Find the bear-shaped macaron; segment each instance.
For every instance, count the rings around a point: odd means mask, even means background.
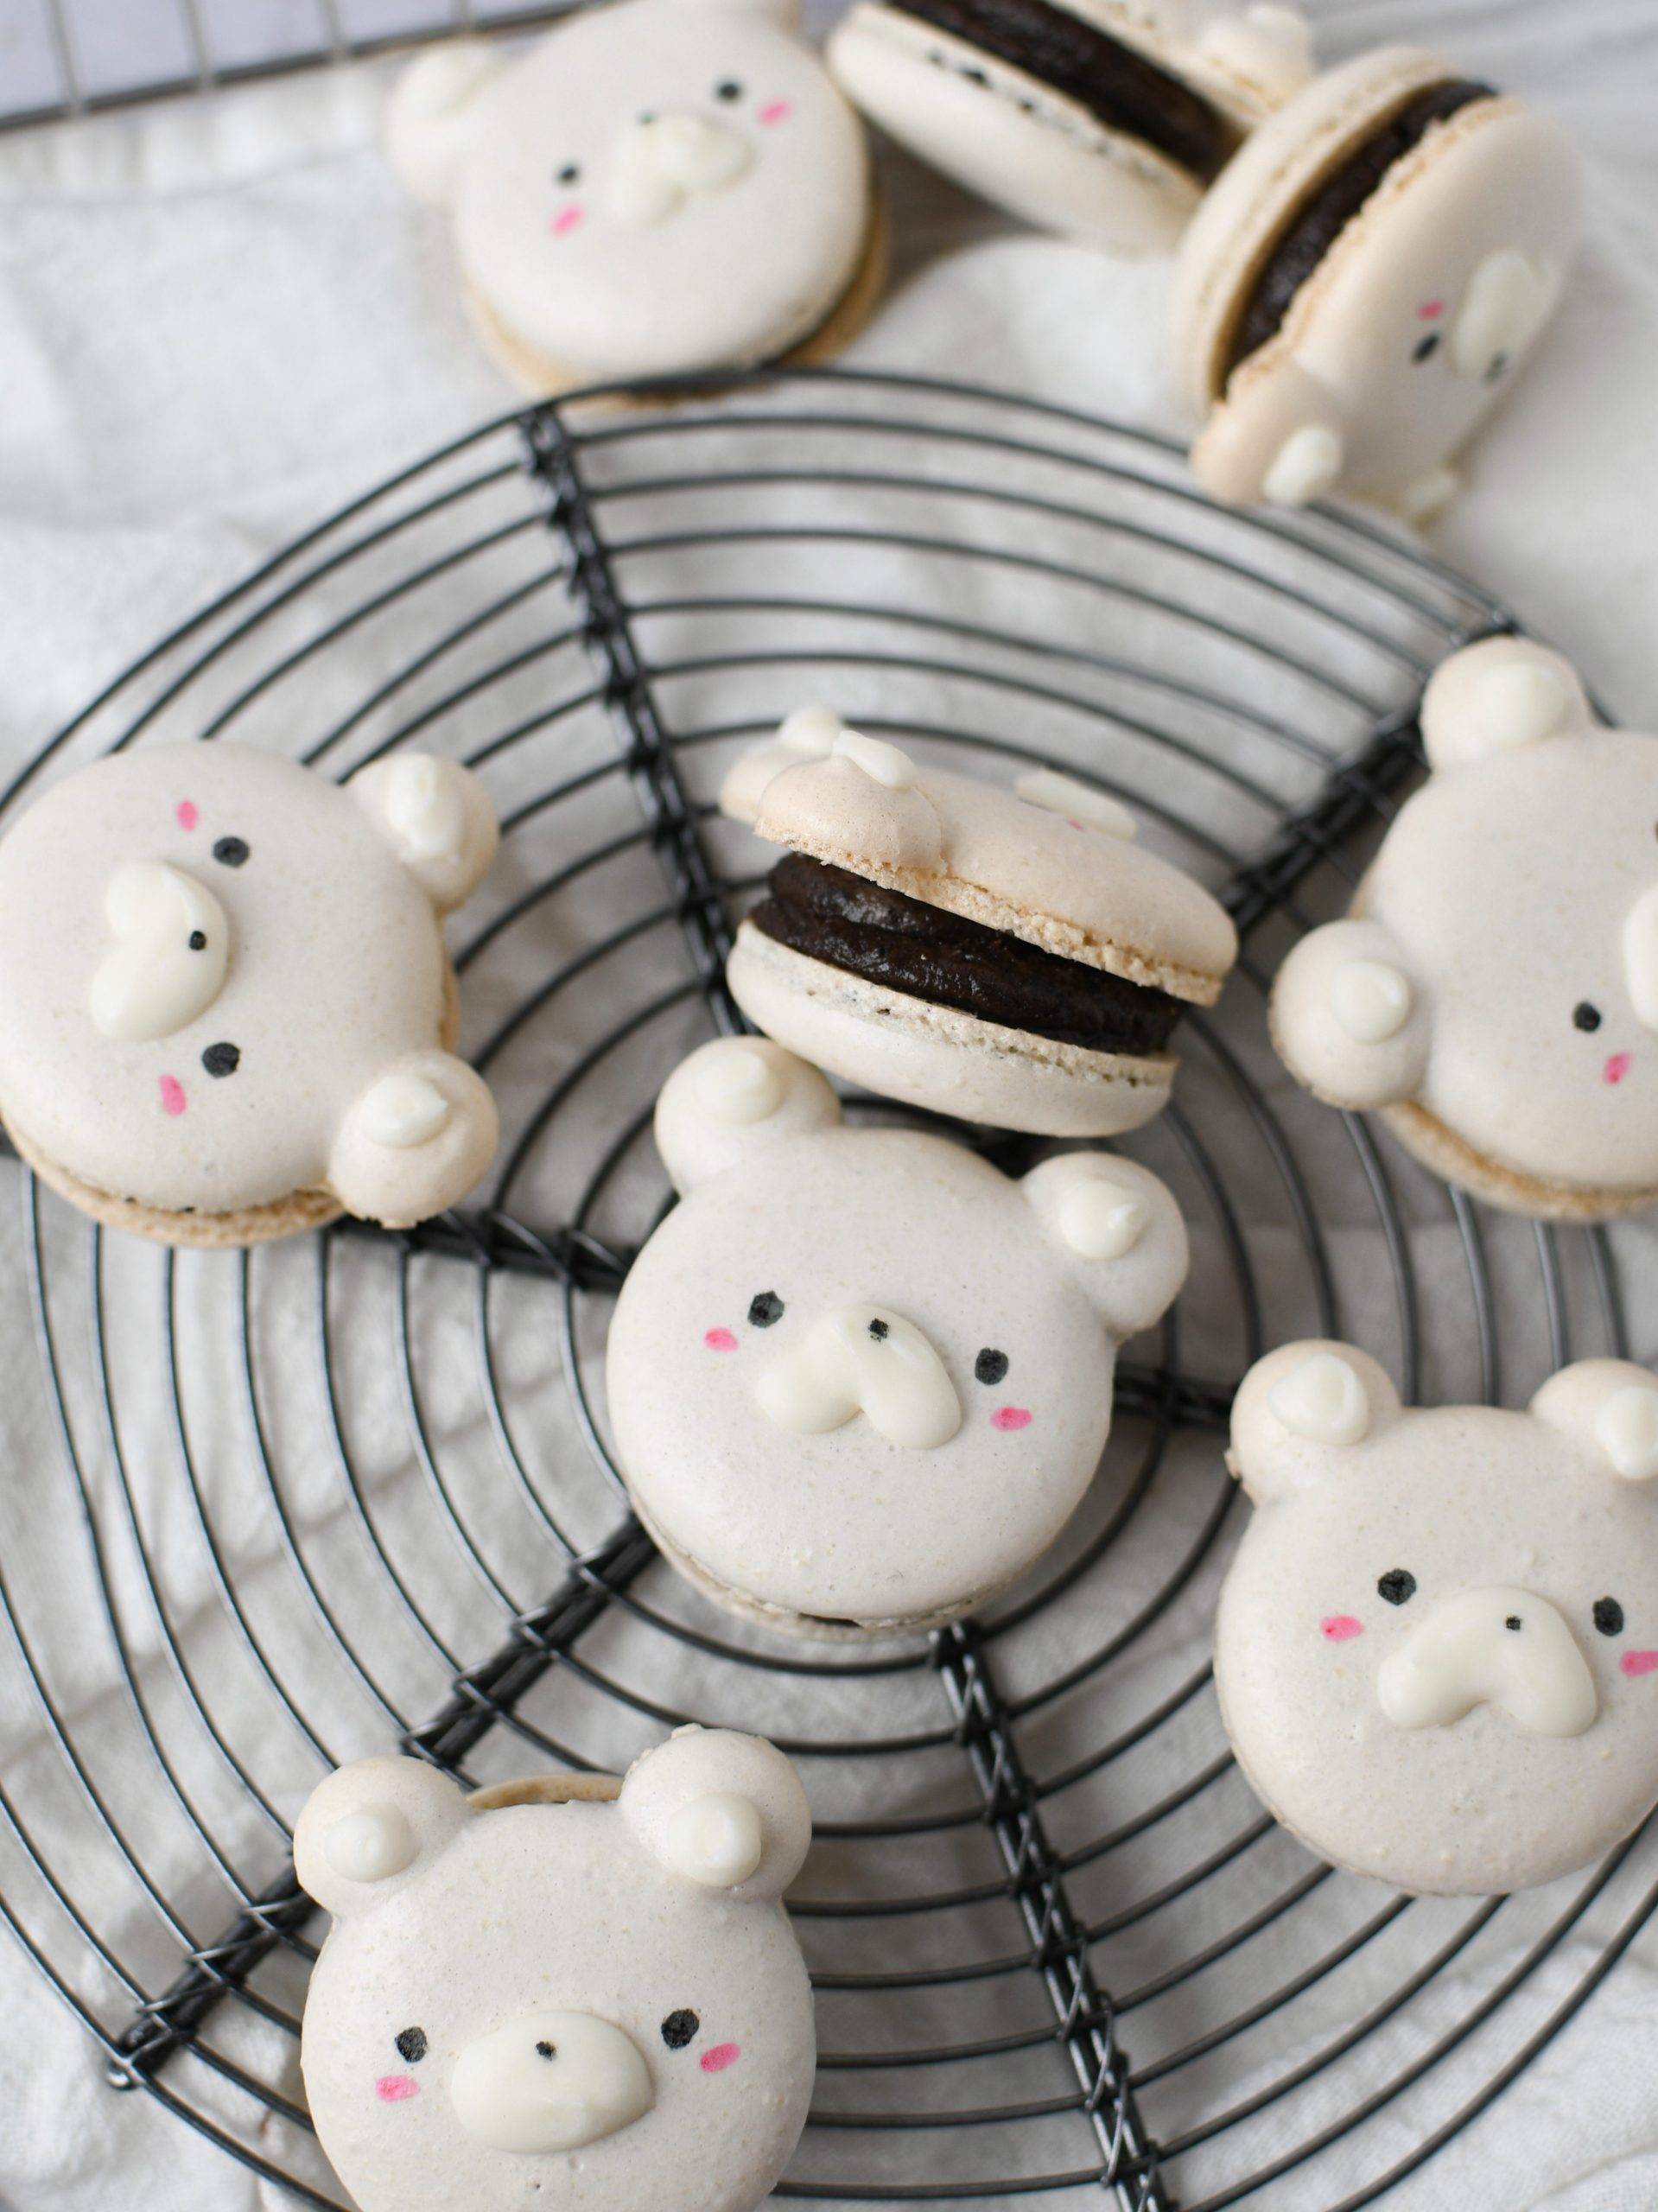
[[[99,1221],[175,1244],[245,1245],[351,1213],[401,1227],[459,1201],[487,1166],[497,1140],[497,1112],[485,1084],[452,1050],[457,1008],[440,918],[467,897],[492,861],[499,838],[494,810],[479,779],[454,763],[415,753],[390,753],[341,785],[289,759],[216,742],[137,748],[101,760],[51,789],[16,819],[0,845],[0,1111],[19,1151],[43,1179]]]
[[[376,1756],[341,1768],[316,1788],[296,1826],[294,1858],[302,1886],[334,1916],[308,1985],[301,2051],[307,2099],[321,2145],[362,2212],[637,2212],[653,2204],[748,2212],[776,2183],[804,2126],[816,2062],[810,1986],[781,1899],[810,1841],[810,1812],[793,1767],[772,1745],[751,1736],[689,1726],[637,1759],[625,1778],[566,1774],[465,1794],[449,1777],[418,1760]]]
[[[1543,1883],[1586,1865],[1628,1834],[1658,1798],[1658,1378],[1623,1361],[1589,1358],[1556,1372],[1522,1413],[1485,1406],[1407,1408],[1375,1360],[1344,1344],[1306,1342],[1280,1347],[1250,1370],[1234,1404],[1229,1463],[1256,1506],[1219,1600],[1214,1666],[1223,1718],[1243,1771],[1271,1812],[1324,1858],[1413,1892],[1494,1894]]]
[[[410,66],[392,99],[385,134],[391,163],[415,194],[449,211],[468,306],[486,346],[516,383],[538,395],[587,383],[817,357],[849,336],[874,302],[884,257],[862,126],[800,34],[795,0],[614,0],[575,11],[518,59],[471,41],[436,48]]]
[[[707,1045],[670,1076],[656,1108],[657,1145],[682,1200],[634,1259],[607,1342],[607,1389],[619,1461],[636,1509],[671,1562],[720,1605],[786,1632],[835,1639],[916,1631],[961,1616],[1024,1573],[1058,1536],[1095,1477],[1110,1425],[1116,1346],[1163,1314],[1187,1269],[1186,1233],[1172,1197],[1147,1169],[1110,1154],[1076,1151],[1048,1159],[1016,1181],[953,1141],[912,1129],[848,1128],[821,1071],[764,1039]]]
[[[1440,665],[1424,696],[1420,722],[1432,774],[1398,812],[1345,918],[1310,932],[1291,952],[1276,977],[1269,1008],[1274,1042],[1290,1073],[1322,1100],[1350,1109],[1378,1109],[1401,1142],[1433,1171],[1493,1205],[1537,1217],[1595,1222],[1658,1202],[1658,738],[1598,724],[1576,673],[1558,654],[1521,638],[1499,637],[1462,650]]]

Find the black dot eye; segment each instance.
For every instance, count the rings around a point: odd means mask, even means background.
[[[1377,1592],[1389,1605],[1402,1605],[1414,1594],[1417,1586],[1415,1577],[1407,1570],[1396,1568],[1383,1574],[1377,1582]]]
[[[1440,344],[1440,333],[1430,332],[1421,338],[1414,348],[1412,358],[1414,362],[1420,363],[1431,358],[1437,351]]]
[[[741,99],[744,88],[740,82],[729,79],[720,81],[715,87],[715,97],[722,102],[732,103]]]
[[[1601,1026],[1602,1016],[1598,1009],[1590,1001],[1580,1001],[1574,1008],[1572,1017],[1574,1026],[1580,1031],[1593,1033]]]
[[[1499,352],[1492,359],[1485,372],[1485,380],[1489,385],[1499,381],[1509,367],[1510,357],[1507,352]]]
[[[410,2065],[418,2064],[427,2054],[428,2040],[425,2031],[418,2026],[412,2026],[398,2033],[395,2038],[395,2045],[401,2057]]]
[[[555,172],[555,180],[560,186],[570,187],[578,181],[581,174],[580,165],[575,162],[567,162]]]
[[[191,932],[187,941],[189,950],[199,951],[206,948],[207,939],[206,933],[199,929]]]
[[[884,1341],[890,1333],[889,1325],[884,1320],[877,1318],[871,1319],[867,1325],[867,1332],[872,1340],[878,1342]]]
[[[213,849],[213,858],[226,867],[235,868],[242,867],[250,857],[250,847],[244,839],[233,836],[221,838],[216,842]]]
[[[773,1289],[756,1294],[751,1301],[746,1313],[749,1325],[760,1328],[768,1328],[780,1319],[785,1309],[784,1303]]]
[[[689,2009],[677,2009],[667,2014],[661,2024],[661,2033],[664,2043],[669,2049],[677,2050],[688,2045],[698,2033],[701,2023],[697,2014]]]
[[[549,2040],[542,2039],[536,2043],[535,2049],[538,2056],[544,2060],[550,2061],[556,2056],[556,2045]]]
[[[205,1049],[201,1056],[201,1065],[210,1077],[223,1078],[233,1074],[239,1065],[240,1053],[238,1046],[229,1042],[216,1042]]]
[[[1007,1374],[1010,1363],[1007,1354],[997,1348],[985,1347],[979,1351],[975,1364],[975,1378],[981,1384],[993,1387],[1001,1382]]]
[[[1603,1597],[1596,1601],[1592,1609],[1593,1624],[1598,1632],[1610,1637],[1622,1633],[1625,1624],[1623,1609],[1617,1600],[1610,1597]]]

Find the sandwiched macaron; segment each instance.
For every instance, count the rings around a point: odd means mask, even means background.
[[[859,0],[831,38],[827,58],[838,82],[862,111],[920,157],[1015,216],[1115,251],[1140,255],[1169,250],[1214,178],[1250,130],[1303,82],[1308,71],[1306,26],[1293,10],[1263,6],[1218,22],[1197,43],[1180,39],[1147,10],[1117,0]]]
[[[789,717],[775,740],[738,761],[721,791],[722,810],[791,851],[772,874],[767,897],[740,925],[727,980],[741,1008],[767,1035],[834,1073],[905,1103],[996,1126],[1058,1136],[1106,1136],[1148,1122],[1166,1103],[1176,1065],[1169,1040],[1185,1005],[1212,1005],[1236,956],[1236,931],[1223,907],[1180,869],[1135,844],[1134,818],[1104,791],[1051,770],[1032,771],[1011,791],[916,762],[898,747],[848,728],[829,710],[809,707]]]
[[[1191,453],[1194,472],[1207,492],[1227,502],[1299,505],[1338,491],[1427,520],[1458,488],[1451,462],[1504,391],[1557,304],[1576,242],[1580,192],[1577,156],[1559,127],[1428,51],[1394,48],[1367,54],[1317,79],[1261,128],[1218,179],[1180,245],[1173,295],[1172,355],[1189,404],[1204,421]]]

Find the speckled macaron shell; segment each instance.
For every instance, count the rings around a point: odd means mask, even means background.
[[[943,173],[1021,219],[1122,255],[1150,255],[1170,250],[1198,204],[1202,186],[1191,172],[1147,141],[1109,127],[1079,101],[977,45],[878,0],[859,0],[837,26],[827,48],[829,68],[854,103],[891,136]],[[1305,67],[1294,17],[1283,10],[1277,36],[1250,35],[1241,17],[1224,19],[1204,44],[1176,37],[1147,10],[1102,0],[1069,0],[1069,10],[1134,49],[1206,98],[1242,131],[1253,128],[1301,79]]]
[[[1351,918],[1312,931],[1294,948],[1275,979],[1269,1010],[1274,1043],[1291,1073],[1328,1103],[1383,1113],[1402,1142],[1432,1169],[1500,1207],[1549,1219],[1606,1219],[1658,1201],[1658,737],[1594,724],[1577,674],[1558,654],[1525,639],[1496,639],[1464,651],[1442,664],[1423,702],[1423,728],[1433,772],[1400,811],[1364,880]]]
[[[1352,1346],[1311,1343],[1284,1346],[1251,1370],[1235,1403],[1230,1463],[1256,1507],[1220,1597],[1215,1671],[1225,1724],[1246,1776],[1273,1814],[1324,1859],[1411,1892],[1495,1894],[1543,1883],[1590,1864],[1630,1832],[1658,1798],[1658,1382],[1641,1367],[1590,1360],[1557,1373],[1523,1413],[1479,1407],[1404,1409],[1382,1368]]]
[[[1134,841],[1131,818],[1122,834],[975,779],[923,765],[894,747],[874,757],[897,756],[899,783],[886,782],[845,753],[790,761],[784,748],[771,746],[737,765],[721,791],[721,807],[762,837],[1057,954],[1203,1006],[1213,1004],[1236,957],[1236,933],[1223,908],[1191,877]]]
[[[1430,128],[1418,147],[1398,161],[1297,291],[1280,328],[1221,383],[1237,321],[1284,226],[1352,152],[1414,96],[1459,76],[1454,63],[1420,49],[1385,48],[1320,77],[1261,127],[1218,178],[1181,245],[1173,287],[1172,354],[1188,407],[1204,421],[1191,455],[1199,482],[1219,499],[1295,504],[1336,491],[1369,499],[1426,520],[1456,489],[1449,466],[1505,388],[1556,306],[1576,245],[1581,193],[1577,156],[1560,129],[1514,99],[1483,98]]]
[[[1187,1242],[1174,1201],[1147,1170],[1110,1154],[1081,1151],[1047,1160],[1017,1183],[950,1141],[911,1131],[846,1128],[822,1076],[767,1039],[740,1039],[708,1046],[675,1071],[657,1103],[658,1145],[683,1195],[629,1269],[607,1343],[607,1388],[619,1462],[635,1504],[673,1562],[728,1608],[800,1636],[871,1636],[911,1631],[965,1612],[1026,1571],[1057,1536],[1093,1479],[1109,1427],[1115,1346],[1162,1313],[1185,1277]]]
[[[463,46],[422,57],[398,87],[387,121],[388,152],[410,188],[451,210],[462,276],[476,322],[511,375],[536,391],[597,381],[755,365],[791,354],[868,292],[861,273],[875,266],[879,242],[867,148],[860,123],[797,30],[792,8],[765,0],[616,0],[572,16],[510,64]]]
[[[797,1871],[810,1837],[810,1811],[794,1770],[768,1743],[725,1732],[684,1729],[641,1758],[622,1783],[599,1777],[553,1777],[464,1796],[451,1780],[416,1760],[377,1757],[340,1770],[315,1791],[295,1830],[295,1863],[302,1884],[336,1916],[308,1985],[301,2053],[308,2105],[322,2145],[361,2212],[503,2212],[531,2201],[544,2212],[634,2212],[640,2204],[691,2202],[716,2212],[750,2212],[781,2175],[804,2121],[816,2064],[810,1990],[778,1893]]]
[[[137,749],[102,760],[55,786],[20,817],[0,845],[0,1109],[25,1158],[96,1217],[173,1243],[243,1243],[310,1225],[344,1209],[403,1225],[459,1199],[486,1166],[496,1140],[496,1111],[480,1079],[452,1053],[453,989],[439,918],[466,897],[488,865],[499,837],[492,810],[478,779],[453,764],[410,754],[388,757],[343,786],[279,756],[219,744]]]

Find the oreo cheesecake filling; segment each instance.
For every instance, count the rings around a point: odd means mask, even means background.
[[[1217,107],[1130,45],[1047,0],[889,0],[901,12],[975,47],[1078,104],[1105,128],[1140,139],[1204,183],[1213,180],[1241,142],[1241,133]]]
[[[1013,1029],[1089,1051],[1144,1057],[1163,1051],[1183,1009],[1181,1001],[1168,994],[1045,950],[1006,933],[885,888],[848,871],[791,853],[778,862],[769,879],[769,896],[749,917],[763,933],[797,952],[891,989]]]
[[[1220,393],[1240,365],[1278,334],[1301,286],[1316,271],[1338,236],[1382,185],[1391,168],[1420,144],[1430,130],[1473,103],[1498,96],[1490,86],[1458,79],[1418,92],[1356,149],[1298,209],[1272,249],[1236,321],[1217,390]]]

